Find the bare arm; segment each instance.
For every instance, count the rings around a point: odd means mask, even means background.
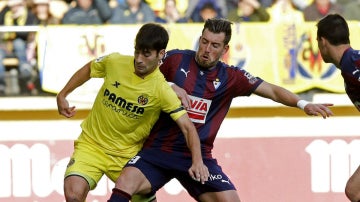
[[[187,114],[183,114],[180,118],[176,120],[176,122],[180,128],[184,135],[187,143],[187,145],[191,152],[192,156],[192,165],[189,169],[189,175],[194,179],[203,183],[208,180],[209,174],[208,169],[203,163],[201,152],[201,149],[200,142],[198,134],[194,125],[190,120]]]
[[[191,104],[190,98],[189,97],[186,91],[182,88],[178,86],[174,83],[170,82],[168,82],[171,86],[174,91],[180,100],[185,109],[189,109]]]
[[[90,62],[86,64],[80,69],[76,72],[74,74],[67,83],[62,90],[58,93],[56,99],[57,99],[58,113],[62,115],[68,118],[69,118],[75,115],[75,106],[69,107],[69,103],[66,99],[67,95],[90,79]]]
[[[286,89],[279,86],[268,83],[264,81],[258,87],[255,91],[254,93],[262,97],[268,98],[271,99],[276,102],[292,107],[297,107],[298,103],[301,99],[295,94]],[[333,115],[332,111],[327,107],[332,106],[334,105],[329,103],[319,104],[309,103],[304,106],[304,110],[307,115],[312,115],[316,116],[320,114],[323,118],[325,118]]]

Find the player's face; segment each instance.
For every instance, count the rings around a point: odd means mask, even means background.
[[[162,50],[158,53],[157,54],[156,50],[135,50],[134,55],[134,64],[135,74],[142,78],[143,78],[154,71],[157,67],[159,64],[160,59],[162,58],[166,50]]]
[[[331,59],[328,53],[328,50],[326,45],[327,41],[322,37],[318,37],[317,40],[319,51],[321,55],[322,59],[323,57],[324,62],[329,63],[331,62]]]
[[[226,33],[213,33],[211,32],[207,29],[205,29],[202,35],[199,40],[199,45],[198,50],[196,54],[196,60],[199,65],[205,68],[210,68],[215,66],[216,64],[220,59],[227,51],[229,47],[229,46],[224,44],[225,34]]]

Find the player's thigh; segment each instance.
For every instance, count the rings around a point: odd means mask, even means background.
[[[138,168],[131,166],[127,166],[122,170],[121,174],[117,180],[116,181],[116,188],[118,188],[128,193],[130,193],[147,194],[151,192],[151,185],[149,181],[145,176]]]
[[[210,192],[204,193],[199,196],[199,200],[202,202],[240,202],[240,199],[236,191],[237,190],[226,190],[228,191],[214,192]]]

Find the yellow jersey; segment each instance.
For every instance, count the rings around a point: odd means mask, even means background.
[[[161,112],[169,113],[174,121],[187,112],[183,108],[181,111],[181,103],[176,94],[168,84],[163,75],[158,68],[143,79],[137,76],[134,72],[134,57],[122,55],[118,53],[113,53],[96,59],[91,62],[91,71],[90,76],[93,78],[104,78],[104,82],[97,95],[91,111],[81,125],[83,133],[76,141],[86,141],[99,146],[107,153],[111,155],[132,158],[142,147],[143,143],[149,134],[153,126],[158,119]]]

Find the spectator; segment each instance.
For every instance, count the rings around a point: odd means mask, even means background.
[[[154,22],[156,17],[154,12],[147,3],[142,0],[125,0],[125,2],[123,3],[119,3],[113,10],[113,14],[110,20],[111,25],[112,24],[136,24],[150,22]]]
[[[61,19],[56,18],[51,12],[50,7],[50,0],[33,0],[33,8],[32,10],[35,15],[37,20],[37,24],[42,25],[56,24],[60,24],[61,20]]]
[[[154,11],[156,15],[158,15],[165,10],[165,5],[166,1],[162,0],[146,0],[147,3],[150,7]],[[178,11],[181,15],[185,15],[185,12],[188,7],[188,1],[186,0],[173,0],[176,2],[176,6]]]
[[[202,20],[200,16],[200,11],[203,6],[204,8],[204,4],[209,3],[211,3],[215,9],[218,14],[218,17],[223,17],[227,16],[227,8],[225,0],[189,0],[188,4],[188,8],[186,11],[186,17],[192,21],[195,22],[202,22]]]
[[[68,10],[64,15],[64,16],[61,22],[63,24],[102,24],[107,23],[107,22],[110,18],[112,14],[111,9],[107,0],[76,0],[76,5]]]
[[[199,13],[200,17],[199,21],[193,21],[196,22],[204,22],[208,19],[215,18],[220,18],[221,16],[220,11],[214,6],[217,6],[212,3],[208,2],[209,3],[205,3],[201,8]]]
[[[36,18],[36,24],[44,26],[58,24],[60,24],[61,20],[60,18],[57,18],[51,13],[50,8],[50,0],[33,0],[32,11],[34,14]],[[33,32],[29,34],[27,51],[27,58],[30,63],[35,67],[37,66],[37,44],[35,38],[35,32]],[[36,71],[36,75],[38,75],[38,71]],[[34,78],[34,80],[36,79],[38,78]]]
[[[70,6],[70,4],[69,4],[63,0],[50,0],[50,11],[53,17],[60,19],[60,23],[61,23],[61,19],[63,19],[65,13],[69,10]]]
[[[176,1],[174,0],[165,0],[165,2],[164,11],[161,13],[159,13],[155,20],[156,22],[163,23],[185,23],[189,21],[186,17],[181,16],[181,15],[179,11],[176,6]]]
[[[237,8],[238,6],[238,0],[226,0],[226,5],[228,13],[229,12],[232,10]],[[269,7],[273,4],[273,0],[259,0],[259,2],[263,8],[265,8]]]
[[[355,1],[351,1],[345,4],[343,8],[344,13],[344,17],[348,20],[355,20],[359,21],[360,19],[360,0],[353,0]]]
[[[242,21],[249,22],[265,22],[269,20],[270,16],[269,14],[264,7],[262,7],[260,3],[256,0],[238,0],[237,7],[237,8],[230,11],[229,10],[228,17],[227,15],[228,20],[235,22],[244,22]]]
[[[304,16],[302,12],[302,11],[297,10],[292,0],[276,0],[273,5],[269,8],[268,9],[269,15],[270,13],[270,21],[273,22],[278,23],[295,24],[304,22]]]
[[[12,95],[18,95],[22,91],[25,93],[36,93],[35,84],[33,83],[34,67],[29,63],[26,52],[28,47],[28,41],[30,37],[30,32],[5,32],[3,35],[3,44],[1,49],[0,47],[0,62],[6,57],[16,57],[19,62],[18,69],[11,69],[10,72],[13,78],[17,78],[19,74],[19,80],[13,81],[11,82],[11,86],[6,83],[7,87],[5,90],[7,94]],[[17,26],[36,25],[36,18],[34,14],[28,8],[25,0],[9,0],[6,7],[0,12],[0,24],[4,26]],[[4,74],[0,77],[5,79],[5,68],[1,62],[0,64],[0,75]],[[0,85],[5,85],[4,79],[1,80]]]
[[[313,0],[315,1],[305,8],[303,12],[304,14],[305,21],[315,21],[319,20],[327,15],[327,14],[334,13],[342,14],[342,7],[341,5],[337,3],[333,3],[329,0]]]

